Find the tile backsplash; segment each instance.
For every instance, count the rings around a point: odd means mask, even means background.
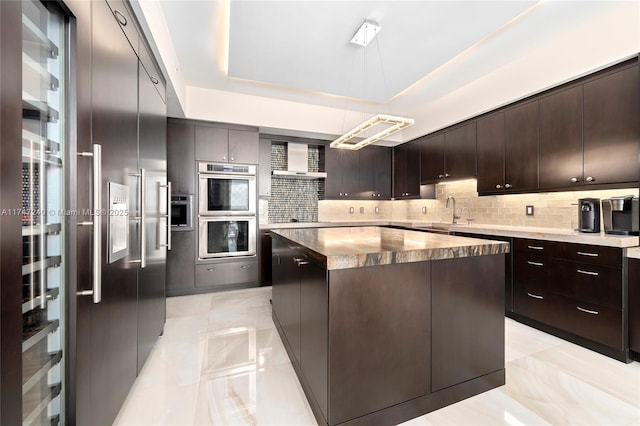
[[[626,189],[577,191],[525,194],[516,194],[478,197],[475,179],[440,184],[436,185],[436,199],[384,201],[335,201],[327,200],[319,202],[318,221],[376,220],[407,220],[441,222],[452,222],[452,210],[445,207],[447,196],[455,196],[457,213],[461,218],[458,223],[465,224],[470,211],[474,223],[485,224],[573,229],[577,227],[577,202],[579,198],[608,198],[612,196],[631,195],[638,196],[638,187]],[[529,205],[534,206],[534,216],[527,216],[525,208]],[[349,213],[349,207],[354,207],[354,214]],[[375,207],[379,207],[379,213],[375,215]],[[360,206],[364,208],[361,214]]]
[[[318,200],[324,195],[324,179],[315,179],[311,180],[276,176],[271,176],[271,196],[267,202],[262,203],[263,209],[268,211],[268,223],[290,222],[294,218],[301,222],[318,222]],[[287,170],[287,143],[272,142],[271,149],[271,164],[272,170]],[[309,171],[319,171],[320,148],[309,144]],[[261,214],[260,216],[261,222],[263,221]]]

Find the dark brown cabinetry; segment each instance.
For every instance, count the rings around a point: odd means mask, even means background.
[[[185,123],[181,120],[170,119],[167,122],[167,138],[168,178],[172,183],[172,189],[175,194],[196,194],[195,149],[195,126]]]
[[[499,191],[504,187],[504,145],[505,141],[504,124],[504,113],[501,111],[479,118],[477,122],[477,168],[478,172],[477,183],[477,188],[479,193],[489,193]]]
[[[254,164],[258,164],[258,146],[259,140],[258,133],[254,131],[223,128],[195,125],[195,150],[196,160],[201,161],[209,161],[231,163]]]
[[[273,318],[313,411],[319,424],[335,425],[353,421],[359,424],[395,424],[459,400],[472,394],[504,383],[503,255],[470,257],[430,262],[420,262],[331,270],[320,264],[319,255],[274,233],[272,246],[273,288]]]
[[[359,151],[359,185],[358,198],[365,199],[378,199],[387,200],[391,198],[391,148],[369,146],[364,148]]]
[[[415,142],[406,143],[393,148],[393,198],[398,199],[420,198],[420,151],[419,144]]]
[[[456,127],[439,134],[420,139],[420,179],[421,183],[436,183],[445,180],[457,180],[475,177],[476,173],[476,122],[472,121]]]
[[[628,281],[629,319],[629,346],[631,350],[635,352],[635,359],[640,361],[640,260],[638,259],[632,258],[628,260]]]
[[[543,189],[560,188],[572,185],[580,185],[583,180],[582,113],[582,86],[573,86],[542,97],[539,101],[539,187]]]
[[[533,101],[505,110],[504,114],[505,126],[504,165],[504,189],[519,191],[536,189],[538,185],[538,101]]]
[[[510,237],[497,236],[458,232],[454,232],[454,235],[467,237],[508,242],[510,245],[510,249],[509,253],[505,254],[505,315],[511,317],[513,312],[513,244],[514,239]]]
[[[327,174],[325,181],[325,199],[352,199],[358,197],[359,189],[360,158],[359,151],[332,148],[325,146],[325,167]]]
[[[195,268],[194,259],[196,258],[195,235],[195,231],[184,231],[178,232],[174,231],[172,234],[172,250],[168,252],[167,259],[167,296],[173,296],[186,294],[195,287]]]
[[[533,319],[536,323],[551,327],[544,330],[623,361],[628,361],[628,342],[626,334],[626,286],[622,249],[617,248],[534,240],[516,239],[514,257],[514,311],[517,319]]]
[[[637,61],[632,65],[628,65],[584,83],[584,184],[601,184],[631,182],[638,182],[640,170],[638,163],[640,152],[640,78]]]
[[[477,157],[478,179],[478,193],[486,193],[519,192],[536,190],[538,186],[538,102],[534,101],[521,104],[503,111],[485,116],[477,120]]]
[[[272,245],[271,232],[268,230],[261,230],[259,233],[260,261],[259,280],[260,286],[272,285]]]

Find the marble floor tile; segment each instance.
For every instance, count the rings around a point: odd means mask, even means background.
[[[566,341],[522,324],[510,318],[505,318],[505,339],[507,343],[505,346],[505,363],[522,357],[530,355],[549,348],[563,344]]]
[[[271,287],[265,287],[168,299],[164,335],[159,339],[131,391],[115,423],[120,426],[147,425],[281,425],[304,426],[317,424],[271,318]],[[640,425],[640,363],[625,364],[539,331],[510,319],[505,319],[506,385],[406,422],[404,425],[630,425]]]

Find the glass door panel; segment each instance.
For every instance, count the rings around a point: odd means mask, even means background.
[[[64,424],[63,401],[64,391],[64,289],[64,193],[65,85],[65,17],[52,2],[42,3],[37,0],[22,1],[22,91],[23,119],[22,142],[22,204],[21,208],[23,252],[22,268],[23,358],[22,384],[23,388],[23,424]]]

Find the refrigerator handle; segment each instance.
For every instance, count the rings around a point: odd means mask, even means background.
[[[146,265],[146,171],[143,167],[140,170],[140,211],[140,223],[141,227],[140,238],[140,267],[145,269]]]
[[[166,207],[167,215],[160,215],[161,219],[164,216],[167,220],[166,236],[167,242],[166,244],[159,244],[159,247],[166,247],[170,252],[171,248],[171,228],[172,224],[171,219],[171,203],[172,189],[171,182],[167,180],[167,185],[159,185],[160,188],[167,188],[167,192]]]
[[[95,304],[100,303],[102,299],[101,264],[102,260],[102,212],[101,208],[102,204],[102,193],[101,189],[102,177],[101,144],[93,144],[92,152],[79,152],[77,156],[86,157],[92,157],[93,173],[93,220],[90,222],[81,222],[77,225],[82,226],[91,225],[93,230],[93,263],[92,268],[93,282],[93,286],[92,290],[86,290],[77,292],[78,295],[91,295]]]

